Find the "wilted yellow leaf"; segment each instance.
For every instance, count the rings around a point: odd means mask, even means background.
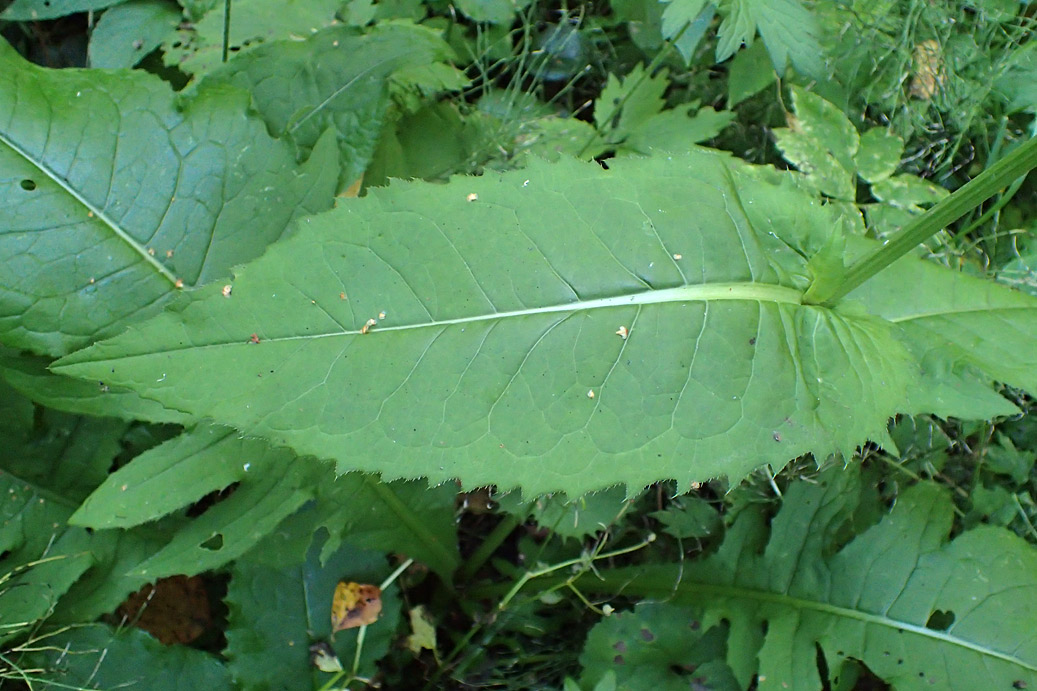
[[[368,625],[373,623],[378,619],[382,606],[380,589],[374,585],[351,582],[338,582],[333,598],[331,613],[332,632]]]

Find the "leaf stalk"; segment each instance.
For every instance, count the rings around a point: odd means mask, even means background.
[[[847,270],[841,282],[808,290],[804,297],[804,304],[830,305],[846,295],[937,232],[955,221],[1017,179],[1024,176],[1037,165],[1037,136],[1025,143],[905,226],[881,247],[860,259]]]

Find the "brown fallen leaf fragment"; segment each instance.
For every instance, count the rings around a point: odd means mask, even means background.
[[[382,608],[381,589],[374,585],[342,581],[337,584],[333,598],[331,612],[332,632],[369,625],[375,622],[378,618]]]
[[[920,43],[915,47],[913,62],[914,73],[911,82],[909,91],[911,96],[923,100],[930,100],[942,85],[944,80],[943,57],[941,46],[936,40],[928,40]]]

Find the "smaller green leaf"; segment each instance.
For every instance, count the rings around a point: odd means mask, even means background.
[[[736,54],[730,66],[728,77],[728,108],[732,108],[748,98],[758,93],[776,80],[777,75],[771,63],[765,47],[762,43],[755,43]]]
[[[1024,483],[1029,476],[1037,459],[1037,452],[1027,449],[1018,449],[1009,436],[1000,433],[996,434],[996,443],[989,446],[985,457],[986,465],[993,472],[1010,476],[1015,482],[1020,484]]]
[[[437,32],[417,25],[388,23],[363,34],[353,27],[336,26],[318,31],[304,40],[285,40],[267,43],[214,70],[205,77],[203,84],[230,84],[249,91],[256,108],[272,132],[286,137],[304,152],[309,152],[324,132],[331,128],[337,135],[343,170],[342,179],[344,187],[364,173],[375,149],[389,102],[387,81],[396,70],[407,67],[425,67],[451,59],[453,53]]]
[[[872,194],[878,199],[896,207],[914,211],[921,211],[920,205],[936,203],[949,194],[947,190],[916,176],[904,174],[880,180],[873,184],[871,188]]]
[[[716,4],[702,0],[672,0],[668,5],[661,18],[661,33],[663,37],[672,41],[686,64],[690,65],[696,49],[706,32],[712,26],[716,11]],[[654,16],[650,9],[646,14],[649,21],[644,23],[654,30]],[[634,38],[636,43],[638,35],[635,31]]]
[[[696,21],[708,4],[708,0],[671,0],[667,5],[662,17],[662,33],[665,38],[672,38],[684,28],[686,24]]]
[[[231,680],[226,668],[212,655],[186,646],[164,646],[141,629],[129,627],[116,631],[103,624],[74,627],[48,638],[46,646],[38,647],[32,656],[36,666],[45,670],[44,677],[55,682],[50,688],[92,688],[113,689],[131,687],[146,688],[150,691],[183,691],[187,689],[204,689],[214,691],[231,688]]]
[[[753,0],[750,4],[759,33],[771,57],[772,63],[779,74],[783,74],[789,62],[802,74],[817,79],[824,78],[823,50],[818,38],[820,31],[814,16],[803,4],[801,0]]]
[[[565,537],[580,538],[595,534],[610,527],[620,514],[628,498],[624,488],[614,487],[597,492],[593,492],[572,500],[561,494],[546,495],[530,500],[522,498],[520,492],[512,492],[494,497],[501,511],[515,516],[523,521],[531,519],[540,527]]]
[[[724,6],[726,13],[717,31],[717,44],[715,58],[716,62],[723,62],[732,56],[743,45],[751,45],[756,32],[756,23],[753,16],[752,7],[753,0],[729,0]]]
[[[236,0],[233,5],[232,18],[229,33],[230,50],[237,56],[241,56],[267,43],[278,40],[305,37],[338,23],[336,13],[341,4],[340,0]],[[190,74],[201,74],[219,67],[222,63],[224,28],[224,4],[220,2],[195,23],[167,38],[163,45],[165,63]]]
[[[113,7],[104,12],[91,33],[88,53],[90,66],[97,68],[131,68],[161,44],[165,37],[174,31],[182,18],[182,13],[177,5],[167,0],[131,0],[123,4]]]
[[[149,581],[175,574],[192,575],[222,566],[243,554],[274,530],[281,521],[293,513],[315,493],[312,481],[316,475],[314,464],[301,462],[289,452],[281,450],[248,471],[258,476],[256,480],[243,481],[233,492],[178,531],[166,547],[137,566],[130,575],[137,575]]]
[[[122,387],[109,387],[100,383],[73,379],[53,374],[47,369],[50,359],[24,354],[15,354],[12,350],[0,348],[0,376],[15,390],[36,402],[59,411],[83,415],[116,417],[126,420],[141,419],[155,422],[185,424],[191,419],[188,415],[172,410]]]
[[[709,538],[717,535],[723,530],[723,523],[717,510],[708,502],[698,497],[692,496],[687,496],[679,499],[676,505],[660,511],[653,512],[649,515],[663,524],[663,532],[680,539],[687,538]]]
[[[778,146],[785,158],[808,176],[821,192],[841,200],[854,201],[856,196],[854,157],[859,147],[859,136],[853,125],[839,109],[819,96],[796,86],[790,86],[795,117],[789,117],[789,128],[774,130]]]
[[[591,630],[580,658],[584,671],[581,681],[582,688],[597,688],[609,674],[614,675],[616,687],[636,691],[684,691],[690,687],[734,691],[740,689],[730,671],[722,662],[726,630],[722,627],[708,628],[703,622],[701,610],[696,607],[643,602],[632,611],[616,613],[602,620]],[[713,662],[712,666],[704,670],[704,664]]]
[[[38,558],[14,568],[13,559],[7,559],[0,563],[0,577],[4,578],[0,592],[0,641],[17,636],[34,623],[47,617],[53,610],[58,600],[93,563],[93,556],[89,550],[90,536],[83,530],[65,530],[57,539],[47,545],[47,549],[39,554]],[[45,526],[33,526],[38,529]]]
[[[124,0],[14,0],[0,15],[0,20],[13,21],[33,21],[58,18],[79,12],[98,10],[118,4]]]
[[[506,23],[512,20],[516,13],[526,7],[530,0],[458,0],[457,7],[464,15],[477,22],[486,22],[496,24]]]
[[[645,122],[632,133],[624,148],[649,155],[657,152],[680,153],[688,153],[698,144],[716,136],[733,121],[735,114],[729,111],[717,111],[709,107],[699,109],[697,103],[662,111]]]
[[[241,439],[239,434],[230,428],[206,424],[197,427],[140,455],[111,475],[91,494],[70,519],[71,523],[97,529],[129,527],[154,520],[241,480],[252,470],[277,466],[285,452],[274,452],[263,441]]]
[[[389,574],[389,567],[383,554],[345,546],[337,551],[322,565],[319,555],[321,546],[318,542],[311,548],[305,563],[291,568],[277,568],[240,561],[233,566],[226,601],[229,608],[226,657],[235,681],[244,688],[265,688],[275,679],[281,691],[311,691],[329,680],[329,674],[317,671],[310,663],[310,646],[317,644],[328,645],[344,667],[350,667],[355,656],[357,635],[353,630],[341,631],[332,639],[331,608],[335,585],[341,580],[378,585]],[[382,592],[383,607],[380,619],[367,628],[359,673],[367,677],[374,672],[374,663],[387,652],[398,622],[400,605],[396,586]]]
[[[623,78],[611,73],[594,106],[595,124],[600,132],[614,132],[613,141],[636,128],[663,109],[665,102],[663,95],[669,84],[668,71],[664,69],[652,75],[646,75],[643,66],[639,63]]]
[[[401,481],[386,483],[374,476],[355,473],[337,477],[329,469],[328,476],[317,487],[317,512],[320,516],[318,525],[328,529],[329,537],[321,552],[321,559],[325,560],[344,541],[361,548],[405,554],[425,564],[448,582],[461,559],[457,549],[456,521],[454,516],[456,488],[448,484],[430,487],[424,481]]]
[[[859,176],[866,181],[872,183],[889,178],[899,165],[904,145],[902,139],[885,128],[875,127],[861,135],[859,148],[854,158],[854,162]]]

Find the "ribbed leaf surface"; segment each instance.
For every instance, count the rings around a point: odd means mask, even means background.
[[[390,477],[460,478],[469,485],[521,486],[532,493],[563,489],[574,494],[621,482],[637,487],[667,477],[686,483],[723,474],[739,477],[765,462],[778,466],[803,453],[848,452],[870,435],[880,435],[915,372],[887,324],[858,311],[844,313],[799,304],[806,281],[806,260],[772,232],[757,232],[742,207],[739,190],[759,184],[749,168],[718,155],[700,152],[690,157],[615,162],[611,170],[579,162],[539,163],[516,173],[457,179],[446,185],[397,184],[305,222],[297,234],[239,273],[228,297],[218,287],[200,292],[196,303],[63,360],[57,371],[129,387],[165,406],[223,422],[306,453],[339,460],[339,470],[376,470]],[[786,202],[806,215],[819,213],[810,198],[790,191]]]
[[[267,244],[281,238],[293,218],[329,207],[338,175],[333,137],[327,137],[304,166],[298,166],[289,144],[270,139],[261,120],[248,116],[248,94],[227,87],[208,89],[178,109],[171,88],[155,76],[142,73],[42,69],[26,62],[0,40],[0,277],[0,342],[47,355],[62,355],[99,337],[116,333],[127,323],[157,311],[177,293],[177,283],[189,287],[228,275],[230,267],[260,255]]]

